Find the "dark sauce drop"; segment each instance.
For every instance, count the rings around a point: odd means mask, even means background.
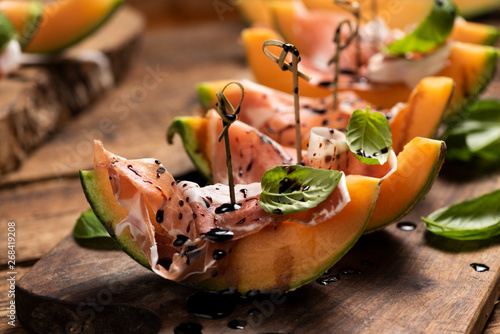
[[[361,274],[361,271],[359,271],[354,269],[348,268],[343,269],[340,273],[342,275],[350,275]]]
[[[180,234],[179,233],[173,243],[174,246],[179,247],[183,245],[188,239],[190,238],[184,235]]]
[[[164,219],[164,211],[162,210],[158,210],[156,214],[156,220],[158,223],[162,223]]]
[[[201,334],[202,332],[202,327],[200,324],[191,322],[186,322],[180,324],[174,328],[174,334]]]
[[[243,320],[236,319],[228,322],[228,327],[234,329],[244,329],[247,324],[247,322]]]
[[[321,277],[317,279],[316,278],[316,283],[320,284],[321,285],[326,286],[331,283],[336,282],[338,282],[340,279],[340,275],[332,275],[325,277]]]
[[[300,189],[300,184],[299,184],[294,180],[291,179],[287,177],[285,177],[279,182],[278,187],[278,191],[281,195],[281,193],[299,191]]]
[[[236,297],[230,295],[226,295],[203,292],[197,292],[186,299],[186,309],[191,314],[198,317],[210,319],[218,319],[226,317],[234,311],[236,307]]]
[[[486,265],[477,263],[473,263],[469,265],[478,272],[482,272],[489,271],[490,268]]]
[[[212,229],[206,233],[200,234],[200,237],[214,242],[223,242],[231,239],[234,237],[234,233],[231,231],[217,227]]]
[[[215,213],[219,214],[229,212],[235,211],[241,208],[241,203],[237,203],[233,204],[229,203],[224,203],[215,209]]]
[[[220,260],[226,256],[227,254],[224,250],[220,250],[218,249],[213,252],[213,258],[216,260]]]
[[[397,226],[400,230],[407,231],[412,231],[416,229],[416,224],[411,222],[399,222],[397,225]]]

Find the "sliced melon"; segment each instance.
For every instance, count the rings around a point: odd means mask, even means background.
[[[396,171],[381,183],[381,188],[379,198],[374,211],[366,228],[365,233],[369,233],[382,228],[400,219],[404,216],[427,194],[435,180],[444,162],[446,150],[445,142],[441,141],[417,137],[408,143],[397,157],[398,161],[398,166]]]
[[[422,80],[415,88],[410,95],[404,106],[400,108],[397,114],[389,120],[392,132],[393,148],[396,153],[401,152],[404,146],[415,137],[433,138],[444,117],[454,90],[454,84],[452,79],[445,77],[429,77]],[[270,101],[270,95],[276,96],[284,93],[276,91],[271,91],[267,88],[253,83],[246,85],[242,82],[245,88],[246,95],[240,111],[241,118],[246,120],[250,117],[258,117],[258,110],[260,106],[256,101],[249,102],[248,98],[253,100],[259,98]],[[201,104],[205,110],[216,107],[216,92],[222,89],[229,81],[218,80],[199,83],[197,87]],[[330,120],[327,113],[316,113],[317,121],[313,122],[310,115],[308,118],[309,124],[307,128],[307,134],[312,126],[321,126],[325,120]],[[229,87],[224,93],[230,102],[235,104],[240,100],[240,90]],[[291,94],[288,99],[272,99],[277,104],[271,107],[280,108],[294,102]],[[283,145],[289,145],[283,136],[274,136],[265,129],[257,128]],[[369,102],[357,101],[353,105],[351,112],[358,108],[364,109]],[[187,118],[181,122],[201,122],[194,119]],[[308,98],[306,104],[315,105],[314,101]],[[379,111],[388,114],[391,110],[387,109]],[[269,108],[268,115],[273,114],[273,110]],[[193,131],[190,129],[184,129],[178,131]],[[255,122],[246,121],[251,125]],[[347,118],[343,127],[347,125]],[[174,125],[181,125],[176,121]],[[200,159],[195,159],[199,164]],[[187,128],[193,128],[190,124]],[[373,104],[372,109],[377,107]]]
[[[500,31],[497,27],[490,25],[483,24],[474,22],[469,22],[461,18],[457,18],[450,36],[451,40],[467,43],[476,44],[491,45],[495,45],[500,35]]]
[[[255,28],[244,29],[241,34],[248,64],[252,71],[257,82],[278,90],[289,93],[293,92],[292,79],[292,73],[288,71],[283,71],[265,55],[262,49],[264,41],[273,39],[282,40],[284,39],[273,30],[268,28]],[[311,84],[304,80],[299,79],[299,88],[300,94],[304,96],[321,97],[330,94],[332,90]]]
[[[273,22],[271,26],[275,29],[284,37],[286,41],[293,44],[300,50],[306,50],[311,49],[311,45],[316,42],[316,39],[311,39],[311,34],[327,34],[327,41],[333,41],[334,30],[328,25],[322,24],[322,22],[340,22],[342,12],[334,12],[313,10],[309,10],[299,2],[291,1],[273,1],[268,3],[268,7],[272,14]],[[496,27],[489,25],[467,21],[461,17],[457,17],[454,23],[453,29],[449,39],[455,41],[476,44],[493,45],[499,37],[499,31]],[[412,2],[413,6],[421,6],[423,2]],[[321,20],[319,25],[314,25],[317,20]],[[329,31],[326,32],[317,30],[325,30],[326,27]],[[427,11],[431,11],[430,6]],[[411,8],[405,8],[406,11]],[[416,24],[421,21],[415,21]],[[406,24],[410,23],[406,20]]]
[[[475,1],[467,0],[453,0],[459,9],[461,14],[465,17],[475,17],[480,15],[489,13],[493,10],[500,8],[500,2],[497,0],[479,0]]]
[[[128,226],[120,235],[120,237],[115,237],[115,228],[118,223],[126,218],[128,211],[120,206],[115,199],[109,179],[109,175],[106,169],[99,169],[101,170],[80,171],[80,178],[84,193],[93,211],[97,217],[103,224],[106,229],[124,251],[136,261],[147,268],[151,269],[147,258],[135,241]]]
[[[0,51],[5,49],[7,45],[17,37],[17,34],[15,28],[7,17],[1,13],[0,14]]]
[[[18,35],[18,41],[23,49],[29,41],[30,41],[40,25],[43,9],[43,3],[39,1],[16,1],[9,0],[0,2],[0,12],[4,14],[9,19],[16,30]]]
[[[449,65],[439,72],[437,76],[444,76],[453,79],[456,85],[449,109],[448,114],[453,114],[475,99],[487,86],[492,79],[495,73],[498,61],[500,50],[494,47],[457,42],[451,45],[449,60]],[[405,84],[383,85],[378,85],[374,84],[363,88],[358,86],[353,88],[359,96],[374,104],[387,107],[393,105],[398,102],[406,101],[411,90]]]
[[[345,254],[362,234],[376,202],[379,190],[379,179],[357,176],[351,176],[346,178],[351,200],[340,214],[320,224],[310,227],[297,223],[288,222],[278,223],[256,233],[235,241],[231,252],[226,256],[227,263],[217,276],[197,283],[201,288],[219,291],[231,288],[245,295],[249,290],[272,291],[287,291],[295,289],[319,276]],[[148,261],[127,228],[117,236],[115,232],[116,224],[126,216],[127,211],[118,205],[112,191],[107,170],[103,169],[99,171],[82,171],[80,175],[85,194],[94,212],[123,250],[143,266],[149,268]]]
[[[56,53],[80,41],[98,29],[116,10],[125,0],[64,0],[62,1],[53,1],[44,6],[42,20],[42,22],[36,34],[26,47],[24,52],[39,53]]]
[[[432,7],[434,0],[422,0],[418,1],[410,0],[403,1],[377,0],[375,7],[378,16],[384,19],[389,27],[403,29],[408,26],[422,21],[428,14]],[[256,23],[263,23],[272,26],[272,16],[269,4],[277,0],[272,1],[266,0],[238,0],[238,9],[242,15],[249,24]],[[498,0],[482,0],[478,1],[464,0],[455,0],[454,3],[458,7],[460,15],[466,18],[475,17],[479,15],[488,13],[492,10],[500,7]],[[346,13],[344,9],[330,0],[301,0],[306,7],[313,10],[315,9],[335,11]],[[373,1],[360,1],[361,9],[363,13],[363,17],[370,19],[373,17]],[[290,2],[295,0],[279,0],[279,2]]]
[[[197,149],[189,150],[186,152],[190,155],[190,159],[195,163],[197,169],[207,180],[211,179],[211,175],[210,158],[211,154],[210,149],[207,130],[208,126],[208,119],[203,117],[198,117],[184,116],[176,118],[170,126],[167,133],[167,142],[172,143],[175,133],[179,134],[183,142],[184,147],[198,147],[201,143],[205,143],[203,149]]]
[[[393,223],[406,214],[415,204],[419,202],[428,191],[436,178],[444,161],[445,147],[442,141],[417,137],[412,139],[397,156],[398,162],[398,169],[388,177],[382,180],[381,190],[384,194],[384,198],[377,201],[374,218],[372,218],[367,232],[376,230]],[[190,141],[183,138],[183,142],[189,144],[184,147],[190,157],[203,157],[208,160],[203,162],[212,168],[213,164],[210,160],[213,154],[204,152],[210,145],[203,141],[199,141],[194,138],[203,137],[213,137],[214,134],[209,134],[212,129],[208,127],[204,129],[200,127],[188,129],[192,124],[200,124],[201,117],[193,117],[192,121],[187,117],[179,118],[174,124],[176,129],[183,127],[187,129],[179,131],[179,135],[201,131],[203,135],[194,135]],[[238,150],[239,141],[232,139],[231,150],[233,152]],[[244,183],[257,182],[261,179],[255,179],[253,174]],[[262,161],[260,156],[253,164],[258,164]],[[194,165],[200,165],[197,161],[193,160]],[[429,84],[428,88],[433,87]]]
[[[454,92],[454,83],[452,79],[445,77],[427,77],[420,81],[417,87],[411,93],[407,103],[404,106],[390,121],[391,130],[393,138],[393,150],[397,153],[401,152],[407,143],[416,137],[432,138],[435,134],[439,126],[442,122],[447,109]]]
[[[328,221],[314,226],[306,226],[296,223],[288,222],[273,226],[269,226],[257,233],[239,240],[232,249],[229,259],[228,268],[224,274],[198,284],[212,290],[223,290],[236,285],[241,293],[245,293],[251,290],[270,291],[277,290],[293,290],[311,281],[321,275],[341,258],[355,243],[364,229],[377,199],[379,184],[379,179],[358,176],[347,176],[347,185],[351,200],[341,212]]]
[[[453,42],[450,48],[449,64],[435,76],[444,76],[453,79],[457,85],[450,104],[450,114],[459,110],[477,97],[487,86],[493,77],[497,66],[500,51],[496,47],[457,42]],[[262,84],[286,92],[291,92],[292,86],[291,73],[281,71],[262,51],[262,44],[265,40],[280,38],[273,30],[265,28],[247,28],[242,33],[248,64],[251,68],[257,81]],[[407,101],[412,89],[403,84],[378,84],[374,83],[366,85],[354,85],[350,87],[363,99],[376,106],[387,108],[393,107],[396,103]],[[304,81],[299,82],[300,91],[303,96],[323,97],[331,94],[331,90],[320,86],[313,85]]]

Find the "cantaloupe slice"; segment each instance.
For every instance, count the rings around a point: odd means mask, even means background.
[[[375,8],[378,16],[384,19],[389,27],[403,29],[408,26],[419,22],[425,18],[431,9],[434,2],[433,0],[421,0],[417,1],[411,0],[398,1],[384,0],[377,0]],[[246,22],[250,24],[258,22],[273,26],[272,15],[269,5],[273,0],[239,0],[237,4],[239,12],[245,18]],[[454,3],[458,7],[460,15],[466,18],[470,18],[487,13],[496,8],[500,8],[500,3],[496,0],[482,0],[478,1],[464,0],[455,0]],[[346,11],[330,0],[301,0],[308,9],[317,9],[344,12]],[[372,14],[374,8],[372,1],[360,1],[363,16],[370,19],[374,16]],[[294,0],[278,0],[281,2],[289,2]]]
[[[452,114],[458,111],[471,101],[475,100],[480,93],[485,89],[494,76],[497,66],[500,50],[495,47],[456,42],[451,45],[449,60],[449,64],[436,75],[448,77],[454,80],[456,87],[450,103],[450,109],[447,114]],[[403,84],[383,85],[374,84],[363,88],[358,86],[353,88],[359,96],[376,105],[388,107],[393,105],[398,102],[406,101],[412,89]]]
[[[351,199],[341,213],[320,224],[310,227],[297,223],[287,222],[279,223],[256,233],[235,241],[231,252],[226,256],[227,264],[216,277],[197,283],[201,288],[219,291],[232,288],[245,295],[249,290],[272,291],[287,291],[295,289],[321,275],[345,254],[354,244],[364,230],[377,199],[380,183],[378,179],[358,176],[348,176],[347,183]],[[107,170],[103,169],[99,171],[84,171],[80,173],[82,185],[86,196],[94,212],[123,250],[143,266],[149,267],[148,261],[127,228],[118,237],[115,232],[116,224],[126,216],[127,211],[118,205],[113,194]]]
[[[97,217],[103,224],[112,237],[117,224],[126,218],[128,211],[119,205],[114,196],[109,178],[108,170],[100,169],[101,170],[80,171],[80,178],[84,192],[91,206],[93,211]],[[121,248],[136,261],[151,270],[148,260],[137,243],[135,243],[129,228],[126,228],[120,235],[120,237],[115,239]]]
[[[258,27],[244,29],[241,34],[242,42],[244,46],[248,65],[251,69],[256,81],[269,87],[285,92],[289,93],[293,92],[292,79],[292,73],[288,71],[283,71],[265,55],[262,49],[263,43],[267,40],[275,39],[276,40],[284,40],[273,29]],[[301,96],[322,97],[331,94],[331,90],[326,88],[311,84],[304,80],[299,79],[299,89]]]
[[[39,53],[54,53],[62,50],[78,42],[89,35],[100,27],[115,11],[123,2],[123,0],[63,0],[61,1],[53,1],[44,6],[43,12],[42,23],[36,34],[26,47],[24,52]]]
[[[367,233],[376,230],[393,223],[406,214],[414,205],[420,201],[430,189],[440,170],[444,161],[445,153],[445,145],[442,141],[418,137],[412,139],[397,156],[398,162],[398,169],[388,177],[382,180],[381,191],[384,195],[382,199],[378,200],[374,212],[375,216],[371,220]],[[212,152],[207,150],[214,149],[206,138],[214,138],[214,129],[208,126],[209,122],[203,121],[205,117],[189,116],[183,116],[175,119],[169,129],[170,140],[176,132],[182,135],[190,134],[190,138],[182,138],[186,152],[191,158],[195,166],[203,165],[212,168]],[[239,141],[232,140],[231,149],[233,154],[238,151]],[[203,173],[210,179],[213,171]],[[252,177],[245,182],[259,182]],[[252,164],[259,164],[258,158]]]
[[[39,1],[16,1],[9,0],[0,2],[0,12],[6,16],[11,22],[17,32],[17,38],[22,48],[30,41],[40,25],[43,9],[43,4]]]
[[[450,36],[450,40],[473,44],[494,45],[498,39],[500,35],[500,31],[497,27],[489,25],[473,22],[469,22],[460,18],[456,18],[454,26]]]
[[[417,137],[412,140],[408,143],[397,157],[398,161],[398,166],[396,172],[391,175],[381,183],[381,188],[379,198],[374,211],[366,228],[365,233],[369,233],[380,229],[402,218],[427,194],[439,173],[445,159],[446,147],[443,141],[434,140]]]
[[[452,79],[445,77],[427,77],[422,80],[413,90],[405,104],[400,109],[398,113],[389,119],[392,133],[393,149],[396,153],[401,152],[404,146],[415,137],[432,138],[443,120],[454,90],[454,83]],[[217,101],[216,92],[223,89],[229,81],[218,80],[202,82],[197,85],[200,102],[205,110],[215,107]],[[251,95],[250,107],[246,104],[244,99],[240,113],[245,114],[245,118],[257,116],[257,111],[251,111],[254,105],[260,108],[259,104],[254,100],[259,98],[264,99],[274,91],[256,84],[246,85],[243,81],[246,93]],[[225,90],[225,94],[229,101],[235,105],[239,102],[241,91],[231,86]],[[200,132],[192,129],[198,125],[194,123],[181,131],[189,131],[189,137],[182,140],[191,140],[193,135],[200,136]],[[278,104],[272,107],[279,108],[287,103],[291,104],[294,98],[290,95],[289,99],[281,105]],[[321,124],[327,114],[316,114],[318,120],[317,124]],[[201,166],[197,167],[204,171],[206,170]],[[280,144],[287,144],[277,139]],[[384,113],[390,113],[389,108]],[[370,103],[366,102],[363,108]],[[269,114],[274,113],[270,109]],[[189,122],[197,122],[193,119]],[[307,103],[312,103],[309,99]],[[373,109],[377,105],[372,105]]]
[[[491,80],[495,72],[499,56],[499,51],[496,47],[457,42],[453,42],[450,48],[449,64],[435,76],[444,76],[453,79],[457,86],[450,104],[449,114],[457,111],[480,94],[486,87]],[[286,92],[292,92],[292,86],[291,73],[281,71],[262,51],[262,43],[268,39],[279,39],[280,37],[274,30],[267,28],[248,28],[243,30],[242,37],[248,63],[257,81],[262,84]],[[375,84],[362,85],[354,84],[350,87],[340,86],[341,89],[351,88],[363,99],[376,106],[387,108],[393,107],[396,103],[407,101],[413,87],[408,87],[404,84]],[[302,80],[299,84],[301,95],[318,97],[330,95],[332,91],[321,86],[314,85]]]
[[[336,13],[342,14],[338,10],[333,12],[327,11],[309,10],[299,2],[293,1],[275,0],[275,1],[266,2],[272,17],[272,22],[270,26],[280,33],[284,37],[286,41],[291,43],[301,50],[305,50],[310,47],[310,42],[314,43],[314,40],[310,41],[310,35],[302,27],[303,24],[308,24],[311,29],[315,28],[313,22],[318,19],[323,20],[327,17],[334,18]],[[498,40],[499,34],[499,29],[494,26],[490,25],[467,21],[461,17],[457,17],[454,23],[453,29],[448,40],[476,44],[492,45]],[[404,9],[411,13],[418,12],[420,7],[428,7],[421,1],[415,1],[408,3],[409,7]],[[333,41],[334,26],[329,32]],[[325,25],[318,25],[318,29],[324,30]],[[336,5],[332,2],[332,6],[340,7]],[[411,22],[403,21],[407,24],[411,24]],[[421,21],[414,21],[415,25]],[[430,13],[431,7],[427,8]],[[364,2],[365,5],[371,2]],[[381,8],[381,13],[385,10]],[[425,19],[423,16],[420,20]]]
[[[367,220],[370,216],[378,193],[379,183],[378,179],[356,176],[347,176],[347,185],[351,200],[343,210],[329,221],[313,226],[306,226],[296,223],[288,222],[280,224],[276,228],[269,226],[257,233],[239,240],[232,249],[225,274],[207,280],[198,284],[206,288],[219,291],[236,286],[242,294],[252,290],[269,291],[279,290],[284,291],[293,290],[313,280],[321,275],[342,257],[355,243],[364,229]]]

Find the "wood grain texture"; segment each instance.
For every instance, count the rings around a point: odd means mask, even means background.
[[[124,77],[136,53],[143,30],[144,20],[140,14],[128,7],[123,7],[95,34],[63,53],[55,56],[24,55],[23,67],[0,81],[0,99],[2,106],[0,113],[0,174],[13,170],[36,148],[46,141],[55,131],[59,129],[78,113],[87,108]]]
[[[331,269],[331,274],[339,274],[340,281],[324,286],[313,282],[289,294],[258,299],[238,300],[236,310],[227,318],[212,320],[197,318],[187,312],[184,305],[186,298],[197,291],[165,280],[138,265],[120,251],[101,251],[80,246],[69,236],[60,243],[29,272],[18,285],[17,295],[19,316],[24,325],[40,333],[46,332],[48,328],[59,329],[71,322],[77,333],[82,329],[92,332],[106,321],[115,324],[114,308],[123,305],[118,316],[132,319],[136,312],[150,316],[150,332],[155,332],[157,323],[161,320],[161,332],[169,333],[182,322],[193,321],[201,324],[207,333],[233,333],[226,323],[233,319],[244,319],[249,325],[245,332],[253,333],[272,332],[286,333],[299,332],[318,332],[373,333],[481,333],[500,293],[500,238],[477,242],[460,242],[429,234],[419,221],[420,217],[443,205],[483,192],[500,185],[500,177],[498,173],[483,178],[457,183],[454,179],[457,168],[448,174],[452,180],[441,178],[426,198],[404,219],[417,223],[417,230],[404,232],[393,225],[382,231],[364,236],[346,256]],[[477,273],[469,264],[476,262],[488,265],[491,270]],[[248,316],[249,309],[259,306],[265,310],[260,316]],[[93,312],[88,301],[100,297],[102,301]],[[124,321],[118,329],[125,333],[131,324]],[[342,274],[347,269],[353,270],[354,274]],[[26,316],[43,312],[40,317]],[[78,309],[82,303],[88,307]]]
[[[340,281],[324,287],[314,282],[290,294],[261,299],[241,300],[230,317],[211,321],[191,316],[185,309],[184,300],[196,290],[163,280],[139,266],[119,251],[103,251],[78,245],[69,237],[58,243],[71,229],[76,218],[87,207],[76,176],[78,169],[90,168],[92,159],[89,145],[94,138],[104,139],[107,148],[127,157],[157,157],[178,177],[193,168],[178,140],[172,147],[165,144],[165,131],[174,116],[197,112],[198,105],[194,85],[201,80],[248,77],[241,47],[236,43],[241,23],[202,23],[178,29],[156,27],[145,36],[143,47],[131,71],[118,88],[94,104],[93,108],[66,125],[61,132],[27,158],[22,168],[0,181],[0,220],[13,219],[22,227],[19,231],[31,237],[19,239],[19,257],[30,266],[30,261],[52,251],[34,266],[19,283],[20,312],[37,311],[40,317],[25,316],[23,321],[36,329],[47,328],[48,320],[56,318],[49,328],[87,329],[127,329],[133,323],[143,324],[144,332],[156,332],[161,320],[161,333],[172,333],[175,326],[186,320],[203,324],[204,333],[235,333],[227,326],[228,320],[239,319],[249,321],[244,333],[340,332],[342,328],[351,333],[480,333],[489,316],[484,334],[496,334],[500,326],[500,313],[491,311],[499,295],[499,238],[484,242],[458,242],[438,237],[426,232],[419,218],[444,205],[500,187],[499,172],[490,166],[484,166],[471,175],[471,166],[446,164],[434,188],[405,220],[416,222],[419,228],[407,233],[394,226],[362,238],[347,256],[332,269],[332,274],[340,274],[346,267],[362,273],[353,275],[340,275]],[[144,79],[153,75],[148,69],[158,69],[162,81],[153,89],[145,89]],[[486,93],[490,97],[500,97],[500,81],[498,75]],[[490,265],[490,271],[477,273],[469,266],[473,261]],[[12,329],[1,322],[0,333],[27,333],[21,326]],[[247,313],[251,308],[261,308],[261,314],[253,317]],[[148,319],[146,324],[131,312]],[[6,303],[2,294],[0,303]],[[117,317],[121,320],[109,322]]]
[[[195,86],[199,81],[221,79],[239,79],[249,75],[245,66],[243,50],[237,43],[239,32],[243,25],[239,23],[224,25],[214,24],[194,25],[181,30],[154,30],[146,35],[137,60],[122,84],[110,94],[97,101],[91,110],[83,114],[71,123],[67,123],[60,133],[34,152],[19,169],[4,176],[0,181],[0,185],[23,183],[50,178],[75,177],[80,169],[90,168],[92,164],[93,139],[101,139],[109,150],[130,158],[138,158],[148,156],[159,158],[172,174],[183,174],[192,165],[187,161],[180,141],[175,139],[175,145],[167,146],[165,137],[167,128],[175,116],[197,113],[199,108]]]

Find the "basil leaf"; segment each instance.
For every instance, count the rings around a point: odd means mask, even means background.
[[[413,52],[425,53],[444,43],[450,34],[452,30],[457,12],[456,6],[454,4],[452,0],[435,0],[435,2],[431,12],[419,25],[414,31],[403,38],[394,42],[387,46],[387,51],[393,55],[402,56],[408,53]]]
[[[73,236],[78,239],[88,239],[102,237],[111,237],[107,231],[91,209],[89,209],[81,214],[76,223],[73,230]]]
[[[498,148],[500,145],[500,100],[482,100],[474,103],[468,109],[464,111],[466,118],[454,123],[448,125],[443,137],[448,147],[447,160],[455,160],[470,161],[478,158],[491,161],[500,161],[500,151]]]
[[[367,107],[365,112],[357,110],[352,114],[346,129],[346,140],[350,149],[360,161],[371,165],[378,164],[382,165],[387,161],[392,145],[392,133],[387,119],[383,114],[377,113],[369,113],[370,107]]]
[[[297,165],[292,166],[277,166],[267,171],[264,175],[261,182],[262,189],[262,193],[260,197],[260,205],[266,212],[276,214],[289,214],[301,212],[315,207],[326,199],[333,191],[336,187],[342,175],[340,171],[318,169]]]
[[[426,218],[422,218],[430,232],[439,235],[454,239],[463,240],[478,240],[490,238],[500,234],[500,189],[487,194],[458,203],[435,211]]]

